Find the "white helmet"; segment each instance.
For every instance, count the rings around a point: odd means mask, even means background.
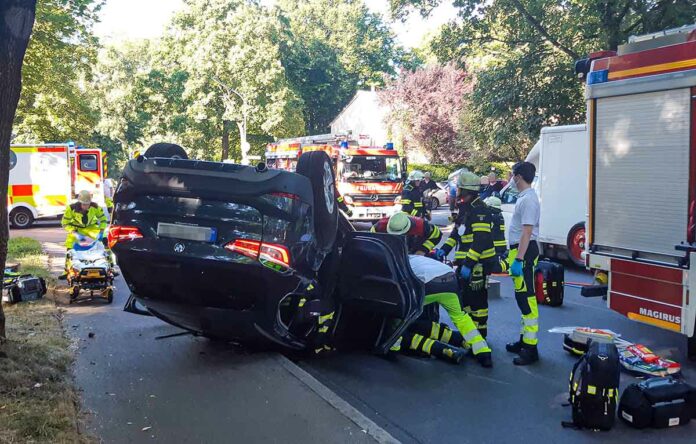
[[[499,209],[500,211],[502,203],[499,197],[491,196],[484,200],[484,203],[488,206],[492,208]]]
[[[419,181],[423,180],[424,176],[422,172],[418,170],[414,170],[409,174],[408,179],[410,181]]]

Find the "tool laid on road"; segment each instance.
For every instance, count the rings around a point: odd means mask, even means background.
[[[640,344],[635,344],[621,338],[621,335],[610,330],[604,329],[595,329],[587,327],[555,327],[548,332],[564,334],[563,347],[570,354],[582,356],[586,352],[590,340],[595,342],[614,343],[619,351],[619,357],[621,365],[626,372],[635,376],[662,376],[675,375],[681,372],[681,365],[674,361],[657,355],[644,345]]]
[[[696,389],[683,381],[677,380],[671,377],[659,377],[632,384],[625,389],[621,397],[619,405],[619,417],[630,426],[640,429],[649,427],[664,428],[688,424],[690,420],[696,418]]]
[[[587,352],[575,364],[571,373],[569,385],[569,401],[572,407],[572,422],[562,422],[563,427],[582,428],[607,431],[611,429],[615,423],[617,400],[619,392],[620,371],[619,354],[616,346],[612,343],[605,343],[590,341]]]

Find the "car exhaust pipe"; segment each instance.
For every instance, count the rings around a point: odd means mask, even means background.
[[[267,171],[268,170],[267,165],[267,164],[263,162],[259,162],[256,167],[256,171],[259,173],[263,173]]]

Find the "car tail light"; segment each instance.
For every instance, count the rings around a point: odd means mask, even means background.
[[[112,225],[108,230],[108,245],[110,249],[119,242],[126,241],[131,241],[135,239],[144,238],[141,232],[138,227]]]
[[[289,251],[286,247],[282,245],[266,243],[254,240],[242,239],[238,239],[225,245],[225,249],[232,251],[262,262],[266,261],[286,267],[290,267],[290,256]]]

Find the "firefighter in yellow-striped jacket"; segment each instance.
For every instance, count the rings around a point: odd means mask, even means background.
[[[410,173],[407,182],[404,186],[401,197],[400,203],[402,207],[402,212],[415,217],[423,217],[427,218],[427,214],[423,202],[423,195],[420,184],[424,177],[423,172],[416,170]]]
[[[497,255],[502,258],[507,258],[507,242],[505,236],[505,221],[501,209],[502,202],[499,197],[491,196],[484,200],[484,203],[490,208],[492,219],[492,233],[495,250]]]
[[[492,273],[506,272],[508,267],[506,261],[496,253],[493,234],[493,218],[490,208],[479,198],[480,180],[478,176],[470,172],[462,172],[458,180],[457,203],[458,214],[452,233],[441,248],[436,253],[437,258],[443,258],[456,248],[455,255],[455,264],[458,268],[458,273],[462,290],[462,306],[470,315],[483,337],[487,337],[488,317],[488,295],[486,281],[486,277]]]

